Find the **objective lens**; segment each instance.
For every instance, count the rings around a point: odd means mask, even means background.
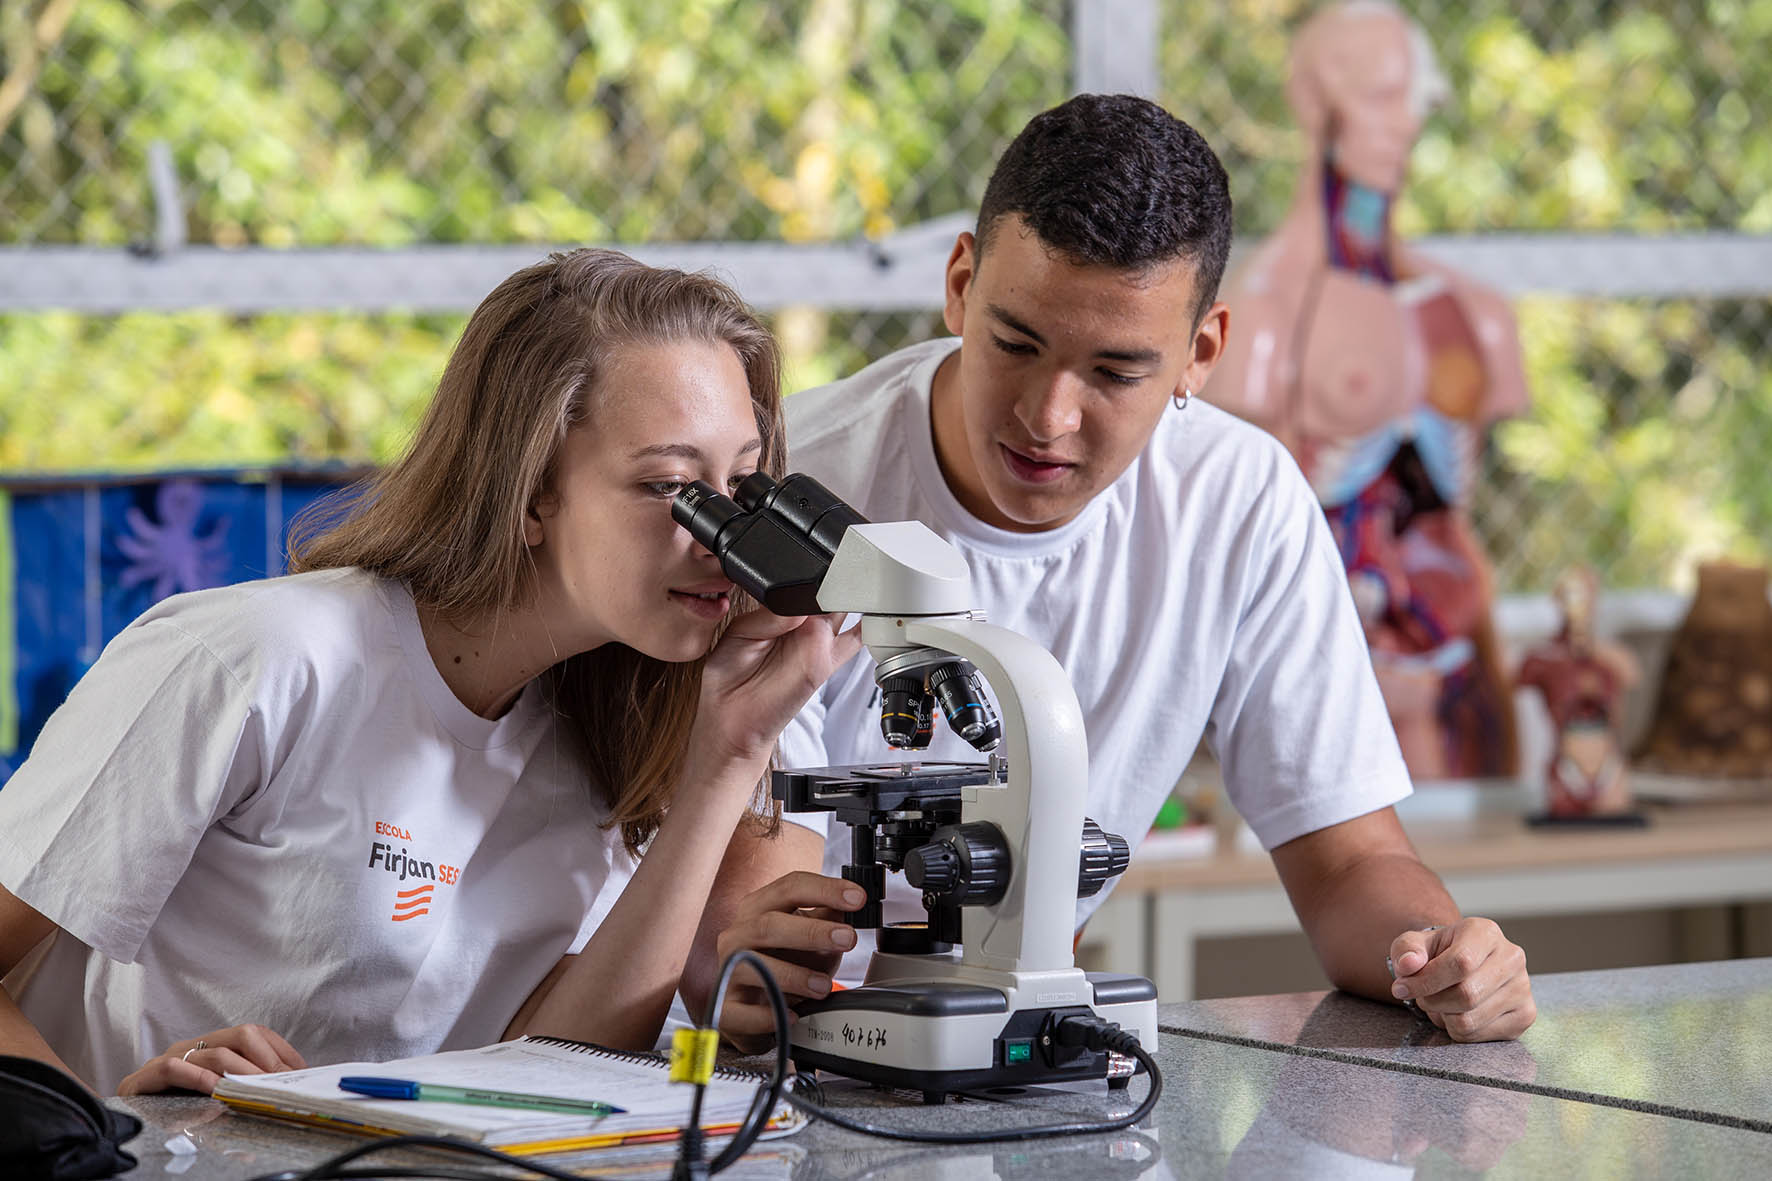
[[[929,674],[929,685],[952,729],[976,749],[987,752],[996,748],[1002,738],[1000,725],[987,700],[975,669],[967,661],[958,661],[937,667]]]
[[[919,732],[927,723],[926,715],[919,717],[924,696],[924,685],[920,677],[900,676],[890,678],[881,685],[881,729],[888,746],[901,749],[918,749],[917,739]]]

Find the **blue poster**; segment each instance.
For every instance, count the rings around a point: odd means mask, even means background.
[[[0,709],[0,785],[22,763],[43,724],[110,639],[153,604],[173,594],[284,574],[289,524],[310,504],[363,474],[360,470],[338,468],[158,473],[127,476],[0,478]]]

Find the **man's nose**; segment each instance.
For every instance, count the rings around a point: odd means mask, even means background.
[[[1060,371],[1040,385],[1027,389],[1017,403],[1017,416],[1034,441],[1051,441],[1074,432],[1079,428],[1081,417],[1081,385],[1070,373]]]

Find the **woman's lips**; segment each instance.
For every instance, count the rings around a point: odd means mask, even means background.
[[[730,597],[728,592],[697,593],[672,590],[668,593],[673,601],[683,606],[686,610],[700,618],[710,620],[719,620],[726,614],[730,606]]]
[[[1035,484],[1046,484],[1060,479],[1076,465],[1069,463],[1044,461],[1023,454],[999,443],[1005,465],[1013,476],[1025,482]]]

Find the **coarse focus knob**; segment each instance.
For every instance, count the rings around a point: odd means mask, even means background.
[[[926,902],[968,905],[993,904],[1001,899],[1009,886],[1011,863],[1010,851],[997,825],[981,821],[938,829],[927,843],[905,853],[904,868],[907,881],[924,892]]]
[[[924,892],[946,896],[959,881],[959,853],[947,842],[935,842],[916,847],[906,856],[905,871],[907,879],[912,886]]]
[[[1121,835],[1104,832],[1094,820],[1085,817],[1082,835],[1077,894],[1079,898],[1091,897],[1098,892],[1107,880],[1125,871],[1131,861],[1129,843]]]

